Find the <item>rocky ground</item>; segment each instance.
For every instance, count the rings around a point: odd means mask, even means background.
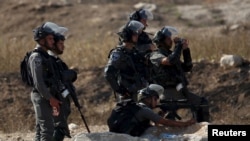
[[[5,22],[1,23],[0,31],[5,34],[5,38],[14,36],[11,31],[15,31],[16,36],[22,38],[31,38],[28,32],[22,32],[26,30],[30,31],[30,27],[37,25],[46,18],[60,21],[65,25],[73,28],[71,37],[88,39],[91,34],[81,34],[88,33],[87,27],[97,30],[108,32],[105,28],[112,29],[112,27],[117,27],[126,20],[125,15],[129,13],[136,2],[110,3],[94,1],[93,2],[87,1],[77,4],[73,1],[73,5],[59,6],[47,5],[47,1],[39,5],[30,0],[14,1],[4,0],[0,2],[0,20]],[[234,67],[226,68],[220,67],[219,62],[203,60],[204,61],[195,62],[193,71],[187,75],[190,82],[189,89],[201,96],[204,96],[210,101],[211,123],[218,124],[250,124],[249,104],[250,96],[250,66],[248,62],[238,67]],[[34,133],[34,111],[29,97],[30,89],[22,84],[19,73],[20,72],[16,71],[11,73],[0,73],[0,88],[1,92],[0,105],[0,141],[31,141]],[[79,68],[78,78],[75,84],[80,102],[84,105],[82,110],[92,132],[100,132],[107,131],[106,123],[106,119],[115,102],[112,92],[103,77],[103,67],[95,67],[91,68]],[[215,17],[225,16],[224,21],[232,24],[232,18],[225,13],[234,12],[237,21],[241,17],[237,15],[237,8],[232,6],[242,6],[242,12],[248,12],[246,10],[249,5],[249,1],[243,1],[237,4],[237,1],[232,0],[228,3],[229,10],[221,4],[213,13]],[[175,2],[180,5],[181,10],[186,14],[186,10],[192,11],[189,15],[196,14],[195,16],[190,16],[183,14],[181,18],[185,20],[192,19],[192,17],[199,17],[198,13],[206,15],[207,11],[198,6],[202,2],[196,1],[184,1],[179,0]],[[86,132],[86,129],[77,110],[72,103],[72,114],[70,117],[69,122],[75,123],[80,126],[77,130],[72,131],[72,135],[82,132]],[[170,13],[166,20],[160,13],[165,14],[172,11],[167,11],[162,8],[155,12],[155,17],[160,19],[152,24],[152,27],[161,25],[164,23],[172,24],[175,20]],[[214,25],[219,24],[208,17],[199,19],[200,24],[208,23]],[[207,28],[197,29],[197,31],[202,30],[214,30],[219,33],[218,26],[212,28]],[[83,25],[76,21],[80,19],[88,20],[89,24],[82,21]],[[158,5],[164,4],[171,1],[159,1]],[[214,7],[218,2],[211,0]],[[79,15],[79,17],[74,16],[72,11],[73,10],[75,15]],[[176,22],[180,26],[183,22]],[[194,12],[193,14],[193,10],[202,10]],[[240,13],[241,16],[248,15]],[[248,19],[246,16],[241,19]],[[197,26],[195,22],[192,26]],[[190,6],[185,6],[186,3]]]

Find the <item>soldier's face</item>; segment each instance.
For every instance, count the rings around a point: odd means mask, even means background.
[[[49,35],[45,37],[44,42],[44,46],[50,48],[48,49],[52,49],[54,46],[54,36],[53,35]]]
[[[159,99],[155,96],[153,96],[151,100],[152,102],[151,104],[153,109],[154,108],[157,106],[158,102]]]
[[[172,46],[173,42],[171,38],[172,37],[166,37],[165,40],[165,44],[168,49],[170,49]]]
[[[137,43],[138,39],[139,34],[138,36],[138,34],[133,34],[132,37],[132,41],[133,43]]]
[[[144,26],[145,27],[149,26],[148,25],[147,23],[147,19],[141,19],[140,21]]]
[[[62,54],[64,50],[65,45],[64,47],[64,41],[62,40],[58,40],[60,41],[56,42],[55,46],[55,50],[57,54]]]

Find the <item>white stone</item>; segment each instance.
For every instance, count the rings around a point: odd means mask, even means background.
[[[69,130],[71,131],[77,129],[79,126],[73,123],[69,123],[71,124],[68,124]]]
[[[243,64],[243,58],[241,56],[237,55],[233,55],[223,54],[221,58],[220,59],[220,66],[225,67],[235,67],[239,66]]]
[[[136,4],[135,3],[134,8],[139,9],[143,8],[148,10],[152,12],[152,11],[156,10],[157,6],[154,4],[140,2]]]

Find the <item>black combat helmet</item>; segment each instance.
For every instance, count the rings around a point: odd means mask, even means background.
[[[153,19],[153,15],[152,12],[148,11],[150,10],[144,9],[140,9],[135,11],[129,15],[129,19],[132,20],[140,21],[141,19],[152,20]]]
[[[170,39],[173,35],[177,35],[178,33],[177,29],[174,27],[170,26],[166,26],[164,27],[160,30],[161,31],[156,32],[152,40],[153,40],[154,43],[158,44],[162,42],[163,42],[166,37],[170,37]]]
[[[145,26],[141,23],[137,21],[133,20],[129,21],[125,26],[122,26],[120,30],[117,34],[118,34],[124,43],[124,41],[126,42],[127,40],[127,42],[131,41],[132,35],[136,34],[140,34],[142,31],[144,27]]]
[[[37,41],[44,38],[49,35],[53,35],[54,33],[54,31],[49,27],[45,26],[45,23],[43,24],[39,27],[37,27],[37,28],[33,30],[34,36],[34,40]]]
[[[163,95],[164,91],[164,89],[161,85],[155,84],[150,84],[149,86],[140,90],[139,89],[138,96],[138,101],[142,101],[140,100],[150,97],[157,96],[155,97],[159,98],[159,95]]]
[[[54,41],[57,42],[61,40],[62,41],[66,40],[65,39],[65,36],[59,33],[55,33],[54,36]]]

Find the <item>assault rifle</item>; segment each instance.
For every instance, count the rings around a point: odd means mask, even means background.
[[[193,105],[189,103],[188,103],[187,99],[180,99],[176,100],[170,99],[166,99],[168,100],[160,100],[160,104],[155,107],[157,107],[161,109],[164,113],[168,113],[165,118],[172,119],[172,120],[176,120],[176,119],[180,120],[183,118],[181,117],[177,114],[177,110],[180,109],[190,109],[192,113],[193,118],[197,120],[195,112],[198,107],[198,106]]]
[[[90,131],[86,121],[81,111],[82,106],[79,104],[77,96],[75,91],[75,87],[73,86],[72,81],[77,79],[77,75],[75,71],[68,69],[65,65],[65,67],[61,64],[63,63],[60,59],[56,61],[56,64],[52,63],[56,60],[50,60],[53,57],[51,57],[47,63],[48,63],[49,66],[53,75],[51,76],[54,76],[47,80],[49,83],[53,92],[54,92],[59,99],[63,96],[60,95],[64,95],[64,92],[66,92],[65,94],[67,95],[64,96],[68,96],[66,91],[68,90],[68,95],[69,93],[75,105],[80,113],[82,119],[87,129],[88,133],[90,133]],[[58,73],[55,71],[59,69],[60,70],[59,73]]]
[[[49,62],[49,66],[50,65],[54,78],[53,76],[53,81],[56,82],[61,82],[59,83],[60,84],[56,83],[55,87],[57,94],[62,95],[60,94],[65,95],[62,93],[66,90],[68,90],[68,95],[69,93],[75,105],[80,113],[82,119],[87,129],[88,133],[90,133],[90,131],[86,121],[81,111],[82,106],[79,104],[76,93],[75,92],[75,88],[72,83],[73,81],[77,79],[77,75],[75,71],[68,69],[68,68],[66,65],[65,67],[61,64],[63,63],[60,59],[56,61],[57,65],[51,63],[52,61]],[[55,70],[59,70],[58,69],[60,70],[59,73],[55,72]],[[63,96],[58,96],[61,97]]]
[[[88,132],[89,134],[90,132],[90,131],[84,116],[81,111],[82,106],[80,106],[80,105],[77,98],[74,87],[72,84],[73,83],[66,82],[64,83],[69,92],[72,99],[80,114],[83,121]]]
[[[60,77],[62,81],[62,83],[66,86],[64,87],[68,90],[71,97],[80,114],[83,121],[88,132],[89,134],[90,132],[90,131],[84,116],[81,111],[82,106],[79,103],[76,92],[75,93],[75,88],[73,84],[72,85],[72,81],[77,79],[77,75],[75,71],[68,69],[66,71],[65,67],[63,67],[62,63],[64,63],[60,60],[61,59],[57,60],[57,63],[60,68],[61,72],[61,77]]]

